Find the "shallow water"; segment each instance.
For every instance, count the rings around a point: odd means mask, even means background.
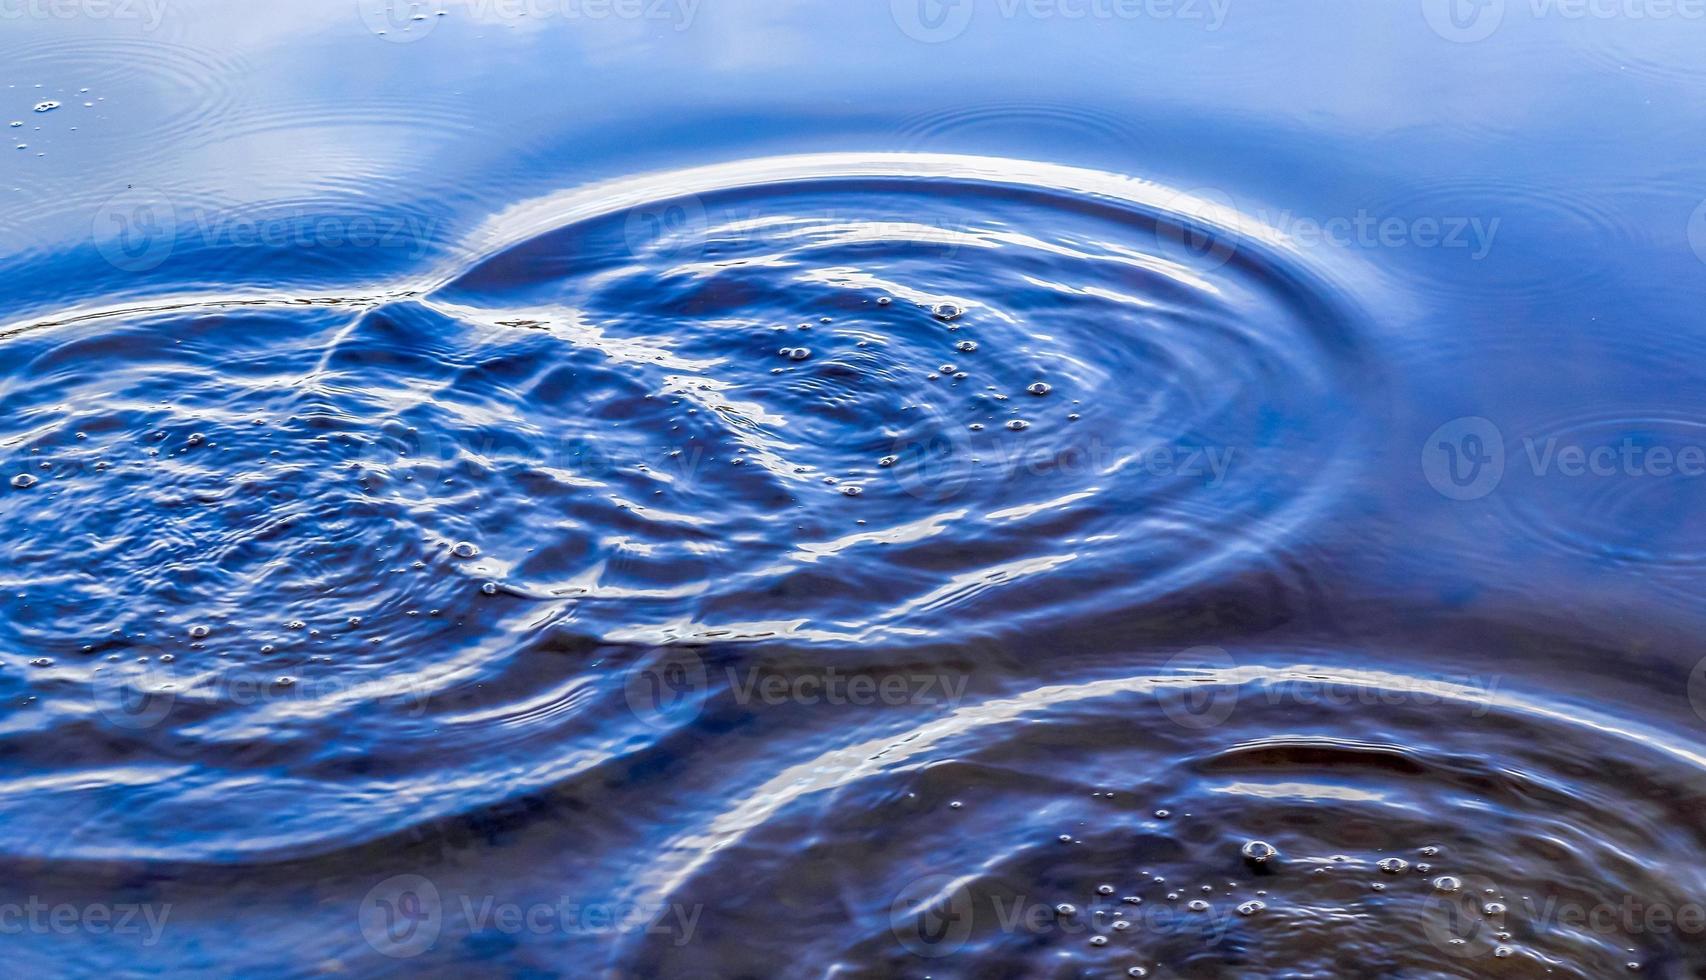
[[[62,974],[1152,977],[1706,977],[1706,663],[1702,658],[1706,177],[1699,166],[1706,11],[1679,4],[1014,4],[373,4],[324,1],[276,9],[196,2],[0,8],[0,76],[14,148],[0,159],[0,521],[1,930],[19,970]]]

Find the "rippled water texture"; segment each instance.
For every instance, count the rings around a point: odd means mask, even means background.
[[[710,1],[662,19],[324,3],[265,14],[196,2],[141,23],[20,15],[1,64],[14,119],[0,218],[0,596],[0,928],[21,965],[80,975],[1506,977],[1706,976],[1701,488],[1706,455],[1698,292],[1706,262],[1694,71],[1671,29],[1507,10],[1489,35],[1422,10],[1069,18],[1020,7],[959,23],[811,4],[774,14]]]

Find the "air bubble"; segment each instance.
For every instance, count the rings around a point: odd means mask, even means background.
[[[1263,864],[1268,862],[1278,855],[1277,848],[1267,842],[1259,840],[1252,840],[1245,843],[1241,849],[1241,853],[1245,860],[1255,864]]]
[[[493,582],[486,582],[481,587],[481,593],[489,596],[496,595],[499,590],[498,585]]]
[[[1259,900],[1251,900],[1240,904],[1237,908],[1239,914],[1247,917],[1254,915],[1266,908],[1265,903]]]
[[[932,312],[935,317],[944,322],[950,322],[959,318],[964,314],[964,309],[952,303],[941,303],[932,308]]]
[[[10,484],[15,488],[22,489],[26,489],[35,485],[38,481],[34,476],[27,474],[20,474],[13,477]]]
[[[470,559],[478,556],[480,552],[478,547],[474,543],[463,541],[455,544],[451,550],[453,555],[458,558],[466,559]]]
[[[1019,419],[1008,420],[1004,427],[1012,431],[1021,431],[1029,428],[1031,423],[1025,420]]]
[[[1462,887],[1462,883],[1458,878],[1451,876],[1442,876],[1435,879],[1432,883],[1436,891],[1447,893],[1454,893],[1460,891]]]
[[[846,486],[841,488],[841,492],[847,496],[860,496],[863,492],[863,488],[856,486]]]
[[[210,628],[204,625],[197,625],[190,628],[189,634],[192,638],[199,639],[205,638],[211,634]]]
[[[975,352],[978,348],[978,344],[974,341],[967,340],[959,342],[955,345],[955,350],[964,353],[968,353]]]
[[[60,107],[60,103],[51,100],[42,102],[34,106],[33,111],[37,113],[43,113],[51,111]]]
[[[1401,858],[1391,857],[1382,860],[1378,862],[1377,866],[1382,872],[1393,875],[1400,874],[1409,868],[1408,862]]]
[[[1049,394],[1052,390],[1052,386],[1044,382],[1039,381],[1028,386],[1026,390],[1031,394],[1037,396],[1043,396]]]

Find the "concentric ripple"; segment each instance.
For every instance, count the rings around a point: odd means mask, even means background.
[[[69,318],[10,334],[0,405],[8,615],[0,625],[0,684],[15,704],[0,783],[1,853],[233,862],[327,850],[526,794],[650,743],[671,725],[635,708],[621,670],[661,646],[784,640],[809,644],[953,642],[1122,612],[1217,575],[1280,560],[1292,534],[1320,513],[1359,429],[1343,377],[1370,370],[1347,305],[1270,231],[1140,181],[1010,160],[900,156],[789,158],[594,187],[506,214],[474,243],[488,257],[439,283],[365,300],[206,300]]]
[[[751,975],[767,962],[808,961],[837,976],[1324,976],[1529,977],[1686,976],[1705,966],[1706,878],[1700,871],[1706,840],[1692,816],[1703,803],[1702,756],[1652,733],[1506,690],[1499,675],[1429,678],[1326,667],[1238,665],[1223,651],[1203,651],[1195,666],[1135,676],[1082,679],[967,705],[906,731],[838,745],[716,805],[706,824],[685,831],[678,847],[658,847],[644,893],[675,908],[703,908],[700,935],[742,938],[687,947],[636,937],[621,959],[647,975]]]
[[[1289,532],[1320,511],[1341,460],[1354,448],[1357,408],[1342,382],[1349,371],[1369,372],[1354,320],[1336,291],[1302,267],[1276,234],[1204,202],[1108,175],[1008,161],[895,155],[873,161],[835,157],[771,161],[587,191],[508,215],[500,225],[532,232],[448,284],[432,301],[447,314],[476,323],[526,323],[607,357],[609,377],[586,376],[585,385],[637,384],[652,395],[647,415],[629,418],[656,438],[652,455],[619,463],[668,467],[672,478],[654,505],[708,533],[704,541],[660,524],[646,542],[660,558],[710,546],[725,560],[694,622],[667,624],[669,636],[785,634],[816,639],[929,636],[947,627],[1010,630],[1039,615],[1053,622],[1183,589],[1229,561],[1271,554]],[[556,583],[530,568],[518,568],[509,583],[540,595]]]

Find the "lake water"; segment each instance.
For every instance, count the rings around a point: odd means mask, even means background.
[[[1706,977],[1706,659],[1706,0],[1472,0],[1289,4],[1226,0],[486,0],[221,3],[181,0],[0,0],[0,545],[0,932],[17,975],[805,977]]]

